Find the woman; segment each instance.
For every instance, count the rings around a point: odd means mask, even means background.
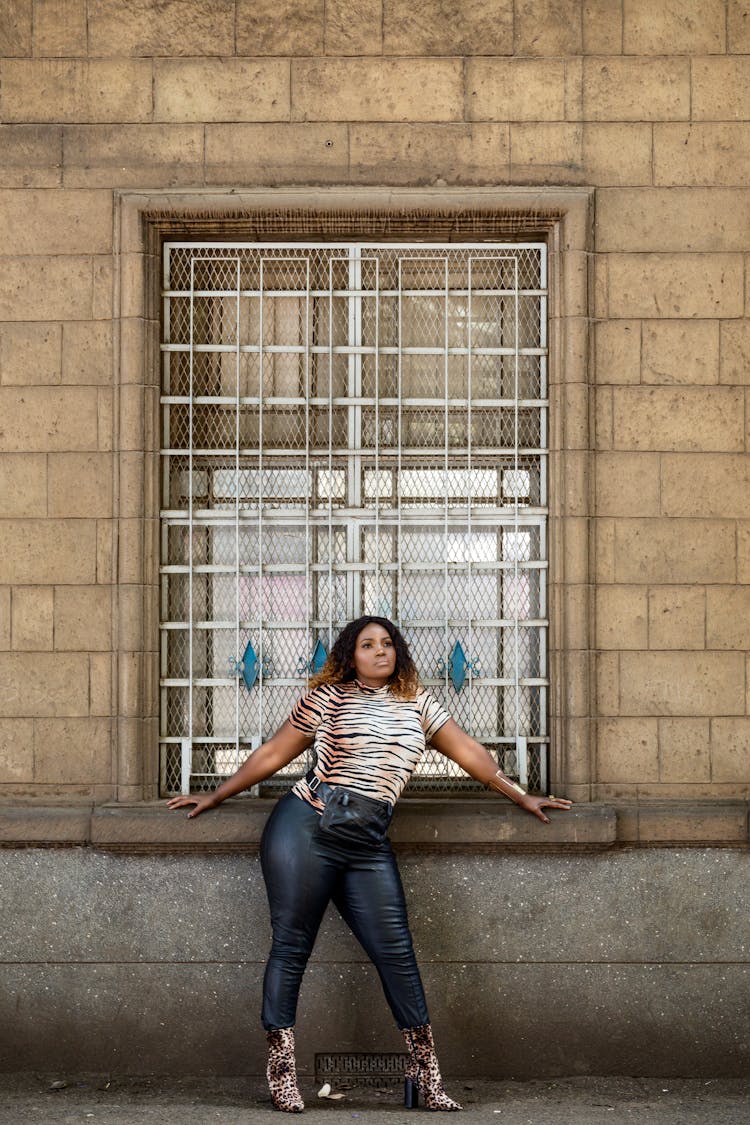
[[[297,1086],[293,1028],[300,985],[326,906],[332,900],[377,968],[389,1006],[403,1034],[409,1057],[406,1074],[406,1106],[415,1107],[420,1089],[428,1110],[461,1110],[444,1091],[435,1052],[427,1007],[410,935],[402,886],[394,854],[385,833],[392,809],[429,742],[468,773],[548,823],[543,807],[570,809],[569,800],[531,796],[501,771],[487,750],[457,726],[437,700],[422,688],[403,636],[388,619],[366,615],[344,627],[320,673],[310,683],[310,693],[298,701],[283,726],[214,792],[199,796],[177,796],[168,802],[171,810],[192,804],[191,818],[271,776],[314,743],[315,765],[275,806],[261,839],[261,863],[270,905],[273,940],[264,978],[262,1018],[269,1044],[267,1075],[274,1107],[287,1112],[301,1112],[304,1106]]]

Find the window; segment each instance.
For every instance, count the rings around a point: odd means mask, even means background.
[[[162,365],[161,782],[163,792],[211,789],[283,721],[343,623],[367,611],[397,620],[409,642],[422,678],[460,723],[495,753],[502,768],[529,786],[545,788],[547,777],[547,339],[547,269],[545,244],[169,243],[164,246]],[[410,787],[449,791],[475,787],[450,762],[428,751]],[[286,772],[291,779],[308,768],[299,758]]]

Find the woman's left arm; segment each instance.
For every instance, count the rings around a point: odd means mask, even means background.
[[[454,720],[450,719],[429,739],[436,749],[455,762],[472,777],[508,797],[521,807],[536,816],[545,823],[549,823],[549,819],[542,811],[544,807],[570,810],[572,801],[555,797],[536,797],[525,792],[521,786],[514,782],[498,768],[497,763],[483,746],[462,730]]]

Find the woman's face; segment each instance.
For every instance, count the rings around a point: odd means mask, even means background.
[[[354,652],[354,666],[357,679],[368,687],[382,687],[390,680],[395,670],[396,658],[395,646],[387,630],[378,624],[372,623],[364,627],[357,637]]]

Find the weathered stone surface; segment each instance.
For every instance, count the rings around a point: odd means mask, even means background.
[[[612,388],[608,386],[600,386],[595,389],[595,437],[594,448],[598,451],[611,450],[613,441],[613,425]]]
[[[615,580],[619,582],[680,583],[684,584],[735,581],[735,537],[733,523],[724,520],[662,518],[658,519],[620,519],[615,521]],[[687,495],[692,497],[697,466],[693,457],[689,475],[683,466],[682,483]],[[691,515],[698,514],[690,505],[686,505]],[[700,457],[701,466],[711,458]],[[669,506],[663,499],[663,507]]]
[[[652,177],[652,129],[649,124],[637,123],[618,123],[586,122],[583,126],[583,161],[587,181],[603,186],[610,185],[629,185],[650,184]]]
[[[652,652],[644,653],[622,652],[620,656],[620,701],[624,714],[649,716],[662,715],[675,716],[740,715],[745,713],[744,659],[741,653],[705,652]]]
[[[653,384],[692,384],[704,386],[718,382],[719,364],[719,321],[644,321],[642,329],[642,382]]]
[[[0,23],[0,57],[31,55],[32,45],[32,0],[5,0],[3,7],[3,17]]]
[[[469,58],[467,65],[467,93],[468,115],[472,120],[511,121],[563,121],[565,114],[565,63],[556,60],[487,58]]]
[[[509,55],[513,54],[513,0],[497,0],[489,6],[484,0],[466,0],[458,6],[450,0],[424,0],[416,5],[409,0],[383,0],[383,52],[387,55],[442,55],[446,56]]]
[[[750,319],[722,322],[720,328],[720,383],[749,385],[750,381]]]
[[[62,382],[67,384],[89,385],[112,384],[112,325],[110,321],[101,320],[89,322],[68,322],[63,327],[62,364]]]
[[[598,516],[656,516],[660,514],[660,491],[659,458],[656,453],[602,452],[596,458],[596,512]]]
[[[729,121],[734,120],[747,120],[750,115],[750,57],[729,57],[719,58],[697,58],[692,61],[691,71],[692,79],[692,119],[697,120]]]
[[[61,382],[61,325],[38,323],[28,324],[0,324],[0,384],[25,386],[35,384],[48,386]]]
[[[96,526],[93,520],[72,521],[48,519],[9,520],[4,521],[3,532],[4,548],[0,556],[0,583],[17,583],[94,582],[96,578]]]
[[[88,60],[8,60],[3,63],[3,79],[0,94],[0,112],[5,122],[135,122],[149,120],[152,109],[152,65],[149,60],[94,59]]]
[[[511,175],[514,181],[576,183],[584,180],[582,127],[578,124],[556,123],[522,123],[510,125]]]
[[[88,319],[92,316],[93,284],[91,259],[82,257],[24,257],[26,258],[4,258],[0,272],[0,320],[11,321]]]
[[[118,125],[67,126],[64,130],[64,181],[66,187],[165,187],[190,183],[203,183],[203,129],[201,125]]]
[[[339,124],[319,124],[280,123],[276,124],[210,124],[206,126],[205,178],[208,184],[245,182],[250,183],[340,182],[347,177],[349,165],[349,139],[347,127]]]
[[[228,59],[154,60],[154,116],[157,121],[193,122],[232,121],[272,121],[289,119],[290,106],[289,63],[279,59]]]
[[[704,718],[695,719],[677,718],[660,718],[658,722],[659,752],[659,771],[660,779],[667,782],[706,782],[710,780],[710,767],[709,720]]]
[[[613,716],[618,714],[620,710],[619,693],[619,653],[612,651],[597,653],[595,661],[596,688],[595,705],[596,709],[594,713],[603,716]]]
[[[383,42],[382,15],[382,0],[326,0],[325,9],[325,54],[335,56],[381,54]]]
[[[7,452],[96,449],[97,435],[96,391],[88,388],[2,387],[0,391],[0,450]]]
[[[237,40],[236,53],[240,55],[257,56],[271,55],[286,56],[302,55],[313,56],[323,54],[324,34],[324,15],[326,11],[324,0],[237,0],[236,7]],[[189,54],[206,54],[204,50],[198,50]],[[231,50],[215,52],[220,54],[235,53]]]
[[[597,192],[596,242],[598,251],[732,251],[750,247],[750,191],[738,189],[708,188],[664,188],[604,189]]]
[[[110,192],[29,190],[8,190],[0,193],[0,226],[4,230],[2,253],[9,255],[46,255],[105,254],[112,250],[112,200]],[[34,215],[34,223],[28,223],[29,214]]]
[[[161,0],[157,5],[151,0],[89,0],[88,9],[89,47],[91,55],[176,56],[230,55],[234,53],[235,5],[232,0]]]
[[[640,317],[689,318],[734,317],[742,315],[743,263],[740,254],[608,254],[609,294],[610,316],[627,318]]]
[[[658,760],[657,719],[613,718],[597,722],[596,778],[603,782],[633,782],[654,781],[658,780]]]
[[[59,651],[108,651],[111,646],[111,592],[108,586],[71,586],[57,586],[55,591],[54,622],[55,649]]]
[[[7,651],[11,648],[11,587],[3,585],[0,589],[0,650]]]
[[[583,83],[584,119],[602,121],[644,121],[685,120],[689,118],[690,96],[690,63],[688,59],[672,58],[626,58],[612,56],[604,58],[588,58],[584,60]]]
[[[587,54],[601,55],[618,54],[622,52],[622,0],[583,0],[582,12],[583,26],[583,51]]]
[[[18,586],[13,589],[12,600],[12,648],[17,651],[27,652],[36,651],[51,651],[53,647],[53,588],[46,586]]]
[[[516,0],[514,27],[514,54],[523,55],[560,56],[580,54],[582,45],[580,0]]]
[[[90,653],[89,658],[89,714],[96,716],[109,716],[112,712],[112,656],[108,653]]]
[[[648,595],[648,648],[672,650],[699,649],[716,646],[706,645],[706,592],[704,587],[680,586],[669,585],[650,589]]]
[[[750,717],[716,718],[711,720],[711,756],[712,778],[717,782],[747,781],[748,771],[747,765],[750,754]]]
[[[477,123],[472,125],[406,125],[396,131],[388,124],[355,124],[350,127],[350,175],[352,179],[375,183],[412,184],[420,182],[430,182],[439,177],[450,183],[484,183],[488,181],[501,182],[508,179],[509,143],[508,127],[503,125]]]
[[[658,185],[702,185],[746,187],[750,173],[750,124],[744,122],[716,123],[698,123],[690,125],[674,124],[655,124],[654,129],[654,182]]]
[[[82,518],[111,517],[113,513],[112,478],[112,456],[108,453],[85,452],[81,453],[66,452],[51,454],[48,461],[49,479],[48,493],[49,515],[53,517]]]
[[[648,643],[648,627],[647,590],[642,586],[600,585],[596,592],[596,648],[608,650],[633,649],[645,649]]]
[[[36,719],[34,723],[34,741],[35,775],[37,779],[59,784],[102,784],[110,778],[111,768],[110,721],[104,718],[90,718],[53,717]]]
[[[662,510],[666,516],[695,516],[743,519],[750,517],[750,457],[746,454],[696,454],[664,454],[662,461]],[[734,573],[719,565],[712,580],[710,570],[701,581],[734,581]],[[727,544],[732,560],[734,556],[734,550]],[[718,533],[718,525],[706,524],[711,527]]]
[[[627,321],[598,321],[595,326],[595,350],[596,380],[598,384],[640,383],[641,329],[640,322],[635,320]]]
[[[33,41],[33,51],[35,56],[64,57],[86,56],[88,50],[87,33],[87,0],[34,0]],[[127,6],[122,6],[127,12]]]
[[[16,782],[30,782],[33,778],[33,720],[24,718],[0,719],[0,783]]]
[[[748,9],[747,0],[728,0],[727,17],[728,45],[728,51],[743,54],[750,53],[750,13]]]
[[[742,650],[748,648],[748,622],[750,622],[750,586],[708,586],[706,593],[706,639],[708,648],[717,649]]]
[[[88,713],[88,662],[86,656],[77,654],[64,655],[44,652],[28,653],[0,653],[0,717],[15,717],[82,716]],[[37,780],[42,776],[37,772]]]
[[[725,0],[664,0],[658,5],[649,4],[649,0],[628,0],[624,6],[623,29],[623,51],[628,54],[641,55],[662,55],[722,53],[725,49]]]
[[[456,59],[345,59],[295,59],[292,63],[292,119],[306,121],[457,121],[463,118],[464,97],[461,61]]]
[[[62,153],[62,131],[59,126],[47,125],[0,125],[0,149],[3,155],[0,165],[0,188],[46,188],[59,186],[61,179]]]
[[[616,449],[655,450],[716,451],[737,452],[744,449],[744,393],[740,388],[700,387],[663,388],[655,387],[617,387],[613,389],[614,407],[614,445]]]

